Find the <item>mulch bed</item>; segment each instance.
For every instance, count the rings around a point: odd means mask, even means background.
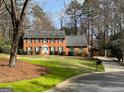
[[[22,80],[30,79],[38,77],[42,75],[46,75],[48,73],[48,69],[49,68],[38,65],[32,64],[26,62],[22,62],[18,61],[16,67],[12,68],[11,69],[8,65],[8,60],[4,59],[1,59],[0,57],[0,83],[10,82]]]

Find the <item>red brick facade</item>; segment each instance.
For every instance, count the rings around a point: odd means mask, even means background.
[[[88,53],[88,51],[87,47],[83,47],[81,48],[77,47],[71,48],[67,47],[66,44],[67,43],[65,38],[54,38],[56,39],[45,38],[47,39],[44,38],[40,39],[25,39],[23,40],[24,46],[24,51],[30,52],[28,51],[33,51],[33,53],[39,52],[41,54],[50,54],[51,50],[52,51],[56,52],[54,51],[63,52],[63,51],[67,53],[65,54],[68,54],[68,52],[73,50],[75,53],[81,51],[87,53]]]

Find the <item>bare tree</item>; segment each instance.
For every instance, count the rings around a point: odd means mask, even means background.
[[[19,40],[20,34],[20,28],[24,19],[25,15],[25,11],[29,1],[31,0],[23,0],[25,1],[21,0],[23,1],[22,9],[18,9],[17,0],[10,0],[10,8],[9,5],[7,3],[8,0],[6,1],[7,0],[3,0],[3,2],[5,5],[5,6],[11,17],[13,29],[13,35],[11,49],[10,57],[9,64],[10,67],[15,67],[16,65],[16,57]]]

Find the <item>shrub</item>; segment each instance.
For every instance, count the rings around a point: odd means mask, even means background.
[[[60,54],[60,55],[65,56],[66,56],[66,52],[64,51],[63,50]]]
[[[80,52],[76,55],[80,56],[83,56],[83,53]]]
[[[119,62],[122,58],[123,60],[123,51],[121,50],[122,49],[116,46],[111,46],[113,45],[110,46],[107,48],[111,50],[111,54],[112,56],[117,58]]]
[[[40,53],[40,51],[38,51],[34,54],[39,55]]]
[[[24,54],[23,51],[24,53],[23,49],[19,49],[18,52],[19,55],[23,55]]]
[[[29,51],[29,54],[32,55],[33,55],[33,51]]]
[[[54,51],[50,51],[50,55],[54,55]]]
[[[90,55],[88,53],[84,51],[82,54],[83,57],[87,57],[87,55]],[[90,56],[92,56],[91,53]]]
[[[7,45],[11,45],[11,40],[8,40],[4,41],[4,44]]]
[[[10,54],[11,48],[11,46],[9,45],[5,45],[0,47],[0,52],[3,53]]]
[[[27,55],[29,53],[27,51],[23,51],[23,55]]]
[[[58,55],[61,53],[59,51],[54,51],[56,52],[53,54]]]
[[[113,57],[113,55],[110,49],[109,51],[108,49],[107,53],[107,57]]]
[[[74,52],[70,52],[69,50],[68,55],[70,56],[74,56]]]

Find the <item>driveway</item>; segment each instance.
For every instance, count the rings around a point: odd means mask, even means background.
[[[88,75],[83,76],[85,75],[78,76],[72,79],[66,81],[62,83],[56,87],[48,91],[57,92],[124,92],[124,67],[121,66],[116,63],[111,61],[111,59],[105,59],[104,58],[103,64],[105,68],[105,73],[96,73]],[[101,59],[103,60],[102,58],[98,58]]]

